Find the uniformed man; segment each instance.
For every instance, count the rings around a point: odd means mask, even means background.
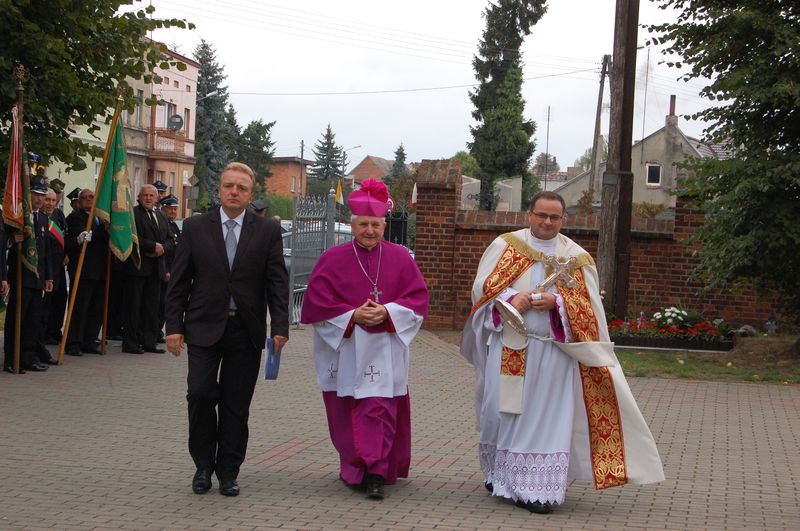
[[[53,291],[53,273],[49,250],[49,243],[47,235],[48,225],[48,218],[41,210],[47,190],[47,184],[43,179],[31,178],[31,205],[37,249],[38,261],[37,268],[38,276],[23,265],[22,270],[22,298],[17,301],[16,275],[17,269],[17,244],[23,241],[24,237],[21,231],[6,227],[12,245],[8,255],[8,277],[10,281],[10,292],[6,312],[4,335],[4,371],[13,372],[13,364],[16,324],[16,305],[21,303],[20,368],[20,374],[30,371],[46,371],[49,364],[57,363],[50,357],[42,363],[38,350],[41,330],[43,293]]]
[[[251,203],[252,208],[254,213],[259,216],[266,217],[267,211],[268,206],[266,201],[262,199],[257,199]]]
[[[170,194],[160,201],[161,209],[168,222],[169,241],[173,242],[171,246],[165,246],[164,260],[165,268],[165,274],[162,279],[159,306],[159,330],[163,329],[165,321],[165,299],[167,286],[170,278],[170,271],[177,247],[181,230],[175,221],[177,218],[179,201],[174,195]],[[164,342],[163,332],[160,333],[159,342]]]

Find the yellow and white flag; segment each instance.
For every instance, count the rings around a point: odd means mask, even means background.
[[[335,197],[336,204],[337,203],[341,205],[344,205],[344,201],[342,185],[342,181],[340,180],[339,179],[337,186]]]

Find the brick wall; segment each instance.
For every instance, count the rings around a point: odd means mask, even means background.
[[[461,328],[471,308],[471,288],[479,261],[485,249],[498,235],[527,226],[526,213],[520,212],[460,211],[461,178],[459,162],[424,160],[417,171],[418,198],[417,209],[417,231],[415,256],[430,291],[430,312],[424,327],[431,329]],[[760,297],[751,289],[738,294],[716,291],[702,296],[698,295],[701,285],[688,281],[689,273],[697,263],[690,248],[682,241],[702,223],[702,213],[689,209],[679,197],[674,220],[634,219],[632,223],[631,264],[628,307],[631,312],[643,311],[648,315],[659,309],[672,305],[699,310],[711,318],[721,317],[732,323],[762,325],[769,317],[775,302]],[[568,215],[562,231],[596,257],[600,219],[594,214],[588,216]]]
[[[280,158],[275,158],[271,167],[272,175],[266,179],[266,183],[267,191],[274,194],[293,197],[305,196],[307,178],[306,173],[306,166],[300,163],[301,158],[287,157]],[[292,177],[296,178],[295,179],[294,191],[292,191]]]

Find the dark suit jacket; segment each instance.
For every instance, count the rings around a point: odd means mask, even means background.
[[[172,264],[174,260],[174,256],[179,242],[179,238],[181,231],[177,224],[173,221],[169,221],[168,226],[169,237],[171,245],[171,247],[165,251],[165,264],[167,272],[171,271]]]
[[[49,219],[43,212],[38,211],[33,214],[34,222],[34,229],[36,237],[38,260],[38,277],[26,267],[22,265],[22,284],[23,288],[27,288],[43,290],[45,281],[54,279],[54,271],[49,251],[50,247],[47,233],[48,229]],[[6,231],[8,231],[8,240],[12,242],[8,255],[8,279],[10,283],[16,283],[17,244],[13,242],[13,235],[16,230],[6,226]]]
[[[60,266],[63,270],[63,261],[65,253],[67,234],[67,227],[65,215],[61,209],[56,208],[49,217],[61,230],[64,236],[64,249],[58,242],[55,237],[50,234],[50,251],[54,266],[55,266],[56,276],[59,274],[58,269]]]
[[[131,257],[125,261],[124,274],[135,276],[149,276],[155,271],[159,273],[159,278],[163,278],[166,270],[164,263],[164,254],[159,257],[151,256],[155,251],[156,243],[162,244],[167,252],[171,249],[173,244],[169,240],[168,221],[164,214],[157,210],[153,211],[157,220],[158,226],[152,222],[146,210],[140,204],[133,208],[141,257],[141,267],[137,270]]]
[[[255,347],[262,348],[266,337],[266,314],[268,306],[271,318],[271,335],[288,336],[288,277],[284,261],[280,227],[274,220],[259,217],[249,212],[245,213],[232,270],[229,269],[219,209],[186,219],[172,267],[166,298],[166,334],[184,333],[186,343],[203,347],[213,346],[223,335],[227,321],[229,298],[233,296],[240,317],[252,340]]]
[[[108,233],[103,222],[98,217],[98,224],[92,228],[92,241],[88,241],[80,278],[88,280],[101,280],[105,278],[109,240]],[[75,210],[66,217],[67,227],[67,234],[65,238],[65,250],[69,260],[68,268],[72,280],[76,271],[82,246],[77,240],[80,233],[86,230],[89,214],[83,210]]]

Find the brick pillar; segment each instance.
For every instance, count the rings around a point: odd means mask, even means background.
[[[454,281],[455,235],[456,212],[460,208],[462,183],[460,162],[441,160],[423,160],[417,171],[416,240],[415,253],[418,265],[426,281],[429,293],[429,315],[424,324],[425,329],[452,329],[454,325],[454,311],[457,287]]]

